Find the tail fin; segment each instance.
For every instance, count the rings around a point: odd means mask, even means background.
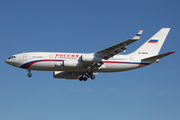
[[[159,52],[168,34],[170,30],[170,28],[163,28],[160,30],[153,36],[141,46],[134,52],[130,54],[136,55],[139,55],[143,57],[148,57],[158,55]]]

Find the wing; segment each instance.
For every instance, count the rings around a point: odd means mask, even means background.
[[[136,36],[135,36],[131,39],[129,39],[125,41],[115,45],[99,51],[95,53],[103,59],[107,59],[105,60],[109,59],[109,58],[114,56],[115,55],[116,55],[121,52],[125,50],[126,48],[127,50],[126,46],[136,41],[140,38],[143,31],[144,30],[140,30]]]

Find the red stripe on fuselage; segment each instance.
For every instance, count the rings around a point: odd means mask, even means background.
[[[24,68],[25,69],[27,69],[32,65],[39,62],[63,62],[63,60],[40,60],[36,61],[33,61],[27,64]]]

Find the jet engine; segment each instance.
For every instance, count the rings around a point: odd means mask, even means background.
[[[80,57],[82,57],[82,61],[85,62],[91,63],[96,62],[101,62],[102,58],[97,56],[94,54],[85,54]]]
[[[59,78],[72,79],[77,79],[83,74],[79,73],[68,72],[62,71],[54,71],[53,74],[54,78]]]
[[[65,61],[64,62],[64,67],[82,67],[83,65],[83,64],[80,60],[76,61],[74,60],[67,60]]]
[[[79,60],[67,60],[65,61],[56,63],[56,66],[59,67],[82,67],[83,65],[83,63]]]

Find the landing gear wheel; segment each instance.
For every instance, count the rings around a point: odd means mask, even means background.
[[[87,77],[84,77],[83,80],[86,81],[87,81]]]
[[[80,77],[79,80],[81,81],[85,78],[82,77]]]
[[[31,77],[32,75],[32,73],[28,73],[28,77]]]
[[[94,80],[95,78],[94,74],[93,76],[92,74],[91,79]]]

